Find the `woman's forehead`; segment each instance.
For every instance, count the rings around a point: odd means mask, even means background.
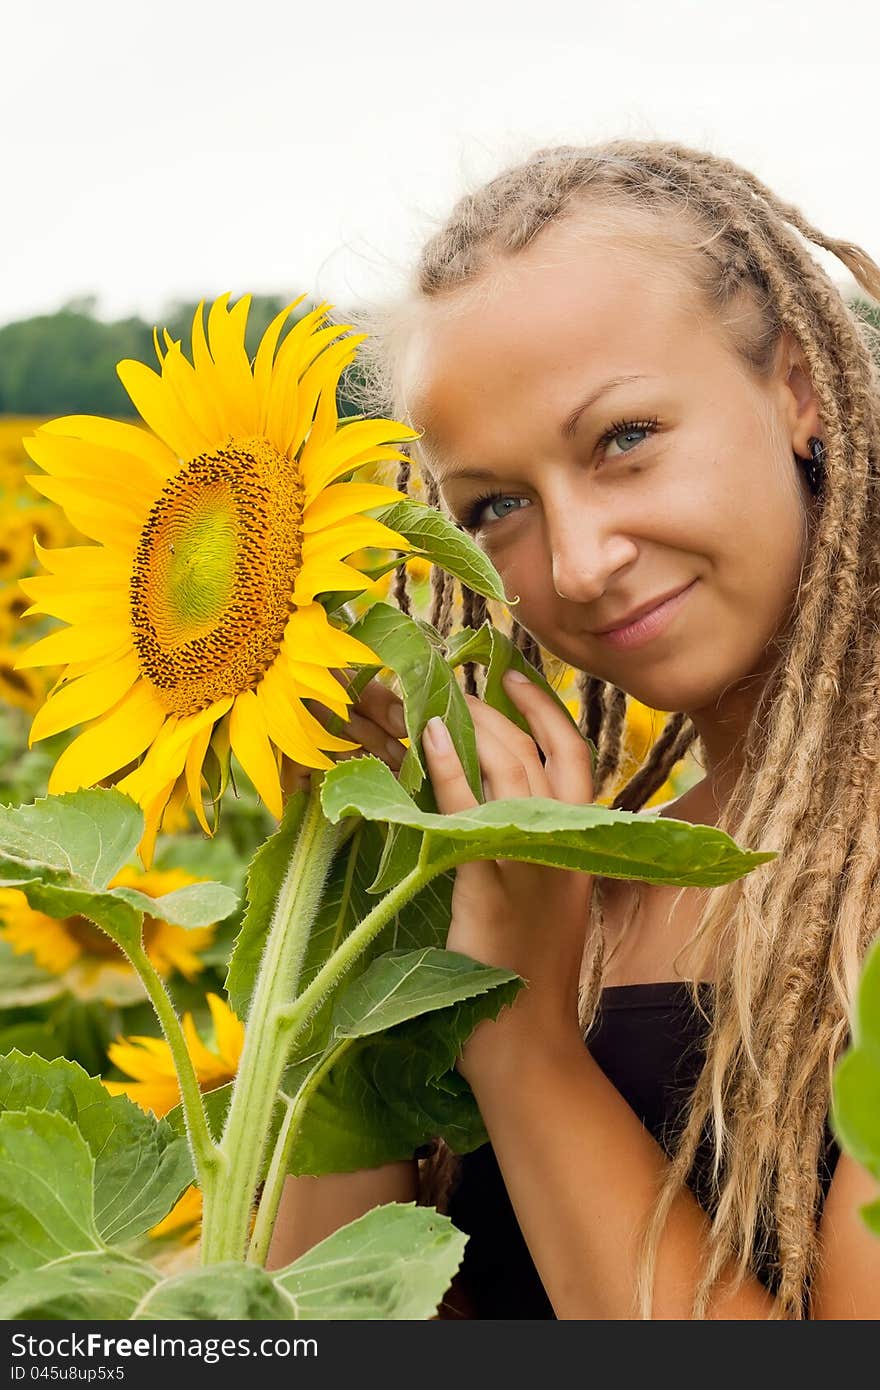
[[[602,243],[576,247],[550,247],[537,256],[535,247],[500,266],[494,280],[467,287],[442,301],[426,301],[410,332],[402,362],[401,383],[405,405],[415,426],[430,435],[445,432],[445,420],[498,395],[553,391],[566,395],[570,382],[586,391],[615,375],[652,375],[700,357],[706,351],[702,333],[694,333],[694,293],[686,291],[678,268],[670,275],[652,254],[620,253]]]

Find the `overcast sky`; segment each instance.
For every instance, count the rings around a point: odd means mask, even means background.
[[[671,137],[722,153],[747,165],[831,234],[854,239],[880,258],[879,59],[875,0],[738,0],[725,18],[718,0],[533,0],[516,19],[513,0],[364,0],[234,0],[45,0],[4,8],[1,98],[5,207],[0,224],[0,323],[55,308],[72,298],[95,293],[103,317],[138,311],[153,322],[170,300],[230,290],[320,295],[340,304],[381,294],[403,273],[431,222],[467,187],[540,144],[585,142],[616,135]]]

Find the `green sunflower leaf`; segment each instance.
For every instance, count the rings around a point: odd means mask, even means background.
[[[523,982],[516,976],[456,1003],[419,1015],[384,1031],[337,1044],[334,1064],[311,1095],[294,1145],[289,1168],[295,1175],[346,1172],[411,1158],[417,1147],[439,1134],[457,1153],[466,1153],[486,1142],[487,1135],[470,1086],[454,1068],[462,1046],[480,1021],[496,1018],[501,1009],[511,1003]],[[301,1084],[302,1076],[285,1078],[285,1089],[290,1093],[290,1081]]]
[[[375,1208],[332,1234],[290,1265],[274,1274],[275,1282],[293,1302],[296,1318],[322,1320],[419,1320],[432,1318],[461,1261],[467,1238],[448,1218],[430,1207],[393,1203]]]
[[[103,1250],[94,1215],[94,1158],[75,1124],[60,1114],[29,1110],[0,1115],[0,1281],[73,1254]]]
[[[105,888],[116,873],[131,860],[143,833],[143,812],[133,800],[115,789],[85,789],[40,799],[30,805],[0,808],[0,879],[10,881],[5,865],[7,858],[19,865],[57,871],[66,881],[87,883],[94,889]]]
[[[445,658],[445,641],[430,624],[415,619],[386,604],[376,603],[349,630],[378,654],[384,664],[396,674],[403,699],[409,745],[397,777],[402,788],[418,797],[419,804],[436,811],[436,803],[419,742],[427,720],[436,715],[443,719],[453,737],[473,793],[481,800],[482,786],[473,720],[458,679]],[[370,891],[377,894],[393,887],[410,867],[418,853],[421,838],[402,823],[388,828],[383,856]]]
[[[426,1013],[441,1009],[520,978],[508,969],[489,967],[459,953],[429,946],[415,951],[389,951],[378,957],[360,977],[337,995],[331,1022],[331,1041],[364,1037],[381,1032]]]
[[[131,1316],[133,1320],[257,1321],[344,1320],[411,1320],[432,1318],[458,1267],[468,1238],[432,1208],[393,1203],[381,1206],[334,1232],[292,1264],[271,1273],[255,1265],[228,1262],[195,1269],[162,1281],[147,1292]]]
[[[259,1321],[292,1320],[296,1317],[293,1303],[268,1272],[253,1264],[224,1262],[185,1272],[163,1281],[146,1294],[131,1320]]]
[[[157,1120],[123,1096],[112,1097],[99,1079],[90,1077],[80,1066],[61,1057],[51,1061],[14,1052],[0,1058],[0,1113],[30,1111],[56,1115],[73,1125],[89,1152],[95,1169],[89,1185],[93,1188],[95,1228],[102,1242],[111,1244],[129,1240],[146,1231],[162,1219],[193,1180],[192,1162],[185,1138],[173,1130],[166,1120]],[[54,1171],[54,1161],[46,1172]]]
[[[540,797],[491,801],[451,815],[424,811],[408,796],[386,764],[370,755],[337,764],[325,773],[321,793],[325,814],[334,822],[352,813],[376,821],[406,825],[423,833],[422,863],[427,875],[471,860],[500,858],[529,861],[620,878],[683,886],[713,886],[731,881],[777,856],[775,851],[755,852],[740,849],[729,835],[719,829],[650,814],[613,810],[596,804],[576,805]]]
[[[246,907],[228,968],[226,986],[230,1004],[239,1019],[246,1021],[260,963],[278,898],[301,827],[308,796],[304,790],[289,795],[278,829],[266,840],[253,857],[247,873]]]
[[[153,897],[130,887],[119,887],[112,890],[113,894],[127,902],[139,912],[185,928],[201,927],[221,921],[238,907],[238,897],[233,890],[220,883],[203,882],[190,884],[163,895]]]
[[[131,860],[143,835],[144,819],[139,805],[115,789],[85,789],[72,793],[44,798],[28,806],[0,807],[0,884],[22,890],[32,908],[54,918],[81,916],[95,923],[124,950],[130,952],[140,945],[143,915],[157,915],[157,903],[170,914],[165,919],[183,926],[202,925],[222,919],[236,908],[236,895],[223,885],[198,883],[156,899],[127,887],[107,887],[116,873]]]
[[[502,675],[511,668],[524,674],[536,685],[551,696],[573,725],[577,725],[564,702],[542,674],[528,661],[507,635],[486,621],[479,629],[465,628],[451,635],[447,642],[446,659],[453,668],[467,662],[475,662],[487,668],[482,698],[503,714],[525,732],[531,735],[531,730],[525,717],[509,698],[502,683]]]
[[[510,1003],[524,983],[514,972],[484,965],[458,953],[428,946],[418,950],[385,952],[336,996],[323,1056],[306,1069],[301,1063],[287,1072],[284,1089],[291,1096],[319,1067],[330,1066],[308,1101],[293,1150],[292,1173],[342,1172],[408,1158],[420,1144],[440,1133],[461,1153],[485,1141],[486,1134],[469,1086],[453,1068],[466,1038],[483,1018],[495,1018],[502,1007]]]
[[[400,500],[375,513],[379,520],[411,541],[427,559],[460,580],[476,593],[505,604],[509,603],[500,576],[486,555],[464,531],[442,512],[417,500]]]
[[[842,1148],[880,1180],[880,940],[871,947],[866,957],[858,988],[852,1031],[852,1045],[836,1064],[833,1078],[831,1124]]]
[[[23,1272],[9,1280],[0,1289],[0,1320],[51,1320],[72,1321],[129,1319],[148,1292],[159,1282],[161,1277],[154,1267],[119,1252],[99,1250],[68,1256],[59,1264]]]

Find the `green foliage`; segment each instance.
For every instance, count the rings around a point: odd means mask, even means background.
[[[502,603],[507,602],[502,580],[489,559],[468,535],[444,514],[434,508],[413,500],[400,500],[375,513],[382,522],[408,539],[433,563],[458,578],[475,592]]]
[[[357,982],[339,994],[324,1057],[333,1064],[309,1100],[290,1163],[291,1172],[314,1174],[356,1170],[410,1157],[419,1145],[440,1134],[459,1153],[467,1153],[486,1141],[487,1135],[470,1087],[453,1068],[464,1044],[479,1022],[496,1018],[502,1007],[509,1005],[524,982],[512,971],[487,967],[456,953],[426,947],[422,951],[393,953],[379,957]]]
[[[46,416],[85,413],[123,418],[135,416],[132,404],[115,373],[118,361],[131,358],[158,367],[153,342],[153,323],[136,316],[108,323],[96,317],[95,299],[87,298],[72,302],[53,314],[42,315],[0,326],[0,414]],[[246,348],[251,359],[269,322],[297,296],[253,295],[246,334]],[[172,337],[181,341],[187,354],[197,301],[180,301],[166,307],[155,320],[160,329],[167,327]],[[337,396],[340,415],[348,416],[356,412],[343,379]],[[304,301],[291,316],[291,325],[314,306]]]
[[[224,1263],[176,1276],[156,1287],[140,1304],[134,1319],[215,1320],[394,1320],[431,1318],[459,1265],[466,1239],[448,1219],[430,1208],[394,1203],[376,1208],[333,1233],[288,1267],[269,1273],[253,1265]]]
[[[157,1220],[192,1177],[184,1162],[168,1163],[169,1154],[184,1154],[185,1142],[122,1098],[111,1098],[100,1084],[65,1062],[48,1064],[17,1057],[2,1059],[0,1084],[5,1107],[0,1126],[0,1318],[74,1320],[102,1318],[247,1319],[315,1317],[431,1317],[460,1260],[464,1238],[447,1219],[421,1207],[379,1208],[339,1231],[299,1261],[271,1275],[252,1265],[220,1264],[164,1280],[157,1269],[126,1252],[122,1245]],[[156,1136],[169,1140],[163,1157]]]
[[[107,888],[112,877],[132,859],[143,832],[143,813],[134,801],[113,789],[92,789],[43,798],[29,806],[0,808],[0,883],[24,891],[32,908],[56,918],[80,914],[102,928],[124,951],[138,947],[145,913],[185,927],[204,925],[222,919],[237,906],[234,894],[222,884],[197,883],[155,898],[128,887]]]
[[[356,813],[370,820],[406,825],[423,832],[420,862],[426,873],[439,872],[469,860],[504,858],[540,863],[614,877],[681,886],[713,886],[733,880],[753,868],[776,857],[775,852],[744,852],[723,830],[668,818],[609,809],[596,804],[576,805],[541,797],[497,800],[449,815],[422,811],[408,795],[384,762],[371,756],[338,763],[326,772],[322,785],[322,803],[331,822]]]
[[[73,1125],[92,1158],[89,1182],[94,1198],[93,1214],[96,1236],[109,1245],[128,1240],[148,1230],[167,1214],[192,1180],[193,1168],[186,1142],[163,1120],[158,1121],[123,1096],[112,1097],[100,1081],[87,1075],[76,1063],[61,1058],[51,1061],[14,1052],[0,1058],[0,1114],[31,1110],[56,1114]],[[54,1159],[45,1172],[53,1171]]]
[[[880,1181],[880,941],[874,943],[866,959],[859,986],[852,1032],[852,1045],[835,1067],[832,1092],[832,1126],[841,1147]],[[880,1236],[880,1199],[861,1208],[861,1216],[876,1235]]]

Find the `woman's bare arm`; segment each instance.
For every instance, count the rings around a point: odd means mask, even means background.
[[[391,1202],[411,1202],[417,1198],[417,1160],[413,1159],[349,1173],[286,1178],[266,1268],[280,1268],[290,1263],[339,1228],[379,1205]]]

